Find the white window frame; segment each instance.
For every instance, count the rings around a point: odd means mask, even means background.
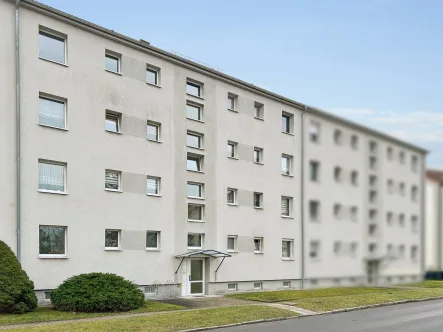
[[[414,155],[412,155],[411,158],[411,171],[415,173],[419,172],[418,171],[418,160],[419,160],[418,156]]]
[[[412,232],[414,233],[418,233],[420,228],[419,225],[418,216],[416,215],[412,215],[411,218],[411,224]]]
[[[238,206],[238,189],[229,187],[228,189],[227,187],[227,201],[226,201],[228,205]],[[233,194],[233,202],[229,202],[228,200],[228,196],[231,191]]]
[[[55,165],[59,166],[63,166],[64,176],[64,180],[63,178],[64,184],[64,191],[59,191],[43,189],[40,189],[39,176],[39,170],[38,173],[38,177],[37,179],[38,185],[37,187],[39,192],[43,193],[60,194],[64,195],[67,194],[67,163],[43,159],[38,159],[38,166],[39,168],[40,163],[45,164]]]
[[[38,257],[41,258],[67,258],[68,244],[67,229],[68,227],[66,226],[52,225],[39,225],[39,233],[38,237],[39,249],[39,253]],[[40,227],[49,227],[64,228],[64,254],[40,254]]]
[[[289,214],[287,215],[281,213],[281,217],[284,218],[292,218],[293,211],[292,204],[293,204],[292,201],[293,201],[292,197],[286,196],[281,196],[281,202],[285,199],[289,200],[288,201],[288,209]],[[283,212],[282,210],[281,212]]]
[[[40,123],[40,109],[38,112],[38,122],[39,126],[45,127],[62,130],[67,130],[67,99],[65,98],[60,97],[40,92],[39,95],[39,104],[41,99],[42,99],[57,103],[61,103],[63,104],[64,112],[64,126],[62,127],[51,126],[51,125]]]
[[[388,179],[387,182],[388,193],[391,194],[393,194],[395,191],[395,187],[394,180],[392,179]]]
[[[186,94],[194,97],[203,99],[203,88],[204,84],[188,78],[186,81],[186,86],[185,88]],[[188,92],[187,86],[190,85],[188,86],[198,87],[198,94],[196,95],[192,93]]]
[[[351,184],[354,186],[358,186],[359,182],[358,179],[359,181],[359,175],[358,171],[354,170],[352,171],[351,172]]]
[[[320,241],[318,240],[311,240],[309,246],[309,257],[314,260],[318,260],[320,257]]]
[[[189,145],[188,142],[188,140],[186,140],[186,146],[190,148],[202,150],[204,149],[203,140],[204,135],[200,133],[188,130],[187,133],[187,139],[189,135],[190,136],[197,137],[199,142],[198,146]]]
[[[263,193],[259,192],[253,192],[253,207],[257,209],[263,209]],[[258,201],[259,205],[256,205],[256,196],[258,196]]]
[[[400,227],[404,228],[406,225],[406,217],[404,213],[400,213],[398,217],[398,222]]]
[[[369,166],[370,170],[374,170],[373,171],[377,170],[378,166],[377,164],[378,162],[377,158],[374,156],[370,156],[369,159]]]
[[[254,254],[263,254],[263,237],[254,237],[254,242],[253,240],[254,246]],[[255,243],[256,240],[260,241],[259,242],[259,250],[256,250]]]
[[[386,152],[387,156],[387,160],[389,161],[392,161],[394,157],[394,152],[392,147],[390,146],[388,147],[387,148]]]
[[[146,126],[146,137],[148,141],[155,142],[161,142],[161,125],[160,123],[148,120]],[[157,135],[156,139],[149,138],[148,133],[148,128],[149,126],[158,128],[157,129]]]
[[[161,86],[160,79],[160,75],[161,69],[158,67],[147,64],[146,67],[146,73],[145,80],[147,84],[153,85],[159,87]],[[152,73],[155,73],[155,83],[148,82],[147,79],[147,73],[148,71]]]
[[[145,246],[146,244],[146,250],[149,251],[159,251],[161,247],[161,242],[160,244],[161,238],[161,232],[159,231],[147,230],[146,233],[146,241]],[[148,247],[147,244],[147,238],[149,233],[156,234],[157,242],[157,246],[155,247]]]
[[[228,98],[228,108],[226,108],[230,111],[238,112],[237,109],[237,100],[238,96],[231,93],[228,93],[227,100]]]
[[[343,181],[343,171],[342,167],[338,166],[335,166],[334,169],[334,181],[338,183],[342,183]]]
[[[369,150],[371,154],[376,154],[377,152],[377,142],[372,140],[369,143]]]
[[[389,226],[391,226],[393,223],[394,216],[393,212],[389,211],[386,214],[386,221]]]
[[[334,141],[335,145],[340,146],[343,144],[343,134],[342,130],[338,129],[335,129],[334,132]]]
[[[254,163],[262,165],[263,163],[263,148],[258,147],[254,147],[253,158]],[[258,160],[257,161],[256,155],[258,156]]]
[[[310,173],[309,174],[309,178],[311,182],[320,182],[320,162],[316,160],[310,160],[309,165],[309,169]],[[316,176],[314,180],[313,177],[312,177],[314,165],[316,166]]]
[[[254,102],[254,118],[261,120],[264,120],[264,104],[258,102]]]
[[[256,290],[263,289],[263,283],[261,282],[254,282],[253,285],[253,289]]]
[[[117,71],[114,71],[106,68],[106,65],[105,67],[105,71],[121,75],[121,54],[119,54],[110,50],[105,49],[105,61],[106,63],[106,58],[110,58],[117,59]]]
[[[227,288],[228,291],[237,291],[238,286],[237,283],[228,283]]]
[[[110,169],[106,169],[105,172],[105,177],[104,188],[106,191],[117,192],[122,192],[122,172],[117,170]],[[109,172],[113,172],[118,174],[118,189],[116,189],[106,188],[106,173]]]
[[[187,196],[188,198],[197,199],[204,199],[205,195],[204,194],[204,185],[205,184],[196,182],[188,181],[187,184],[187,188],[190,184],[191,185],[199,186],[200,194],[200,196],[190,196],[187,189]]]
[[[321,204],[319,200],[309,200],[308,207],[309,205],[309,218],[311,222],[319,222],[320,220],[320,208]],[[316,216],[313,216],[312,211],[313,206],[316,206]]]
[[[281,159],[281,174],[285,176],[292,176],[293,174],[293,156],[285,154],[282,154]],[[282,166],[283,166],[283,159],[286,159],[286,162],[287,170],[285,171]]]
[[[283,281],[282,283],[282,287],[285,288],[290,288],[291,286],[291,282],[289,281]]]
[[[149,176],[148,174],[147,179],[146,185],[147,195],[150,196],[157,196],[157,197],[161,196],[161,177],[153,176]],[[157,193],[155,194],[149,193],[148,190],[148,180],[156,180],[157,188]]]
[[[357,222],[358,220],[358,207],[356,206],[351,206],[350,211],[350,216],[352,221]]]
[[[283,246],[283,242],[287,242],[289,245],[289,257],[284,257],[283,254],[283,250],[282,253],[282,260],[294,260],[294,240],[292,239],[284,239],[286,238],[282,239],[282,248]]]
[[[199,109],[198,110],[198,119],[193,118],[188,116],[187,108],[185,108],[186,117],[188,120],[200,122],[204,122],[203,117],[203,105],[187,100],[186,102],[186,106],[188,106]]]
[[[40,59],[59,64],[66,66],[68,66],[67,63],[68,58],[67,53],[67,35],[63,33],[47,28],[43,26],[39,26],[39,36],[44,35],[49,38],[56,39],[61,41],[62,40],[64,44],[64,62],[61,62],[47,58],[40,56],[40,42],[39,45],[39,56],[38,56]]]
[[[232,153],[231,155],[228,148],[228,152],[227,157],[231,159],[238,159],[238,143],[233,141],[228,141],[227,144],[227,148],[232,147],[233,156]]]
[[[418,202],[418,187],[414,185],[411,188],[411,201],[416,202]]]
[[[104,249],[107,251],[120,251],[121,249],[121,229],[105,229],[105,245]],[[113,231],[118,232],[118,246],[116,247],[106,247],[106,231]]]
[[[227,238],[227,252],[238,252],[238,236],[236,235],[228,235]],[[229,239],[233,239],[234,244],[234,248],[229,248]]]
[[[187,234],[187,249],[192,249],[190,250],[197,249],[203,249],[204,247],[204,233],[193,233],[191,232]],[[191,235],[191,234],[195,235],[199,235],[200,237],[200,241],[201,245],[199,246],[189,246],[189,235]]]
[[[333,246],[333,251],[335,255],[340,255],[342,251],[343,248],[342,243],[343,242],[338,241],[334,241]]]
[[[333,207],[333,211],[334,217],[336,220],[341,220],[343,216],[343,206],[339,203],[335,203]]]
[[[202,155],[195,154],[191,153],[188,153],[187,156],[187,160],[189,159],[196,160],[197,164],[197,170],[188,169],[188,166],[186,169],[191,172],[196,172],[203,173],[204,160],[204,156]]]
[[[188,222],[205,222],[205,205],[201,204],[188,203],[188,205],[187,218]],[[201,219],[189,219],[189,206],[195,206],[199,208],[200,210]]]
[[[281,128],[281,132],[286,134],[293,135],[294,129],[294,123],[293,125],[294,120],[294,116],[293,114],[282,111],[282,119]],[[285,118],[285,122],[286,121],[288,126],[288,130],[286,131],[283,130],[283,118]]]
[[[105,131],[107,132],[121,134],[121,124],[122,114],[120,113],[109,110],[106,110],[105,113]],[[106,121],[108,120],[108,116],[111,117],[113,117],[117,119],[117,131],[114,131],[106,129]]]
[[[358,150],[359,146],[359,137],[357,135],[353,134],[352,136],[351,134],[351,148],[354,150]]]
[[[399,193],[401,196],[405,196],[406,194],[406,184],[404,182],[400,182],[399,185]]]
[[[406,155],[404,151],[402,150],[400,150],[399,153],[399,160],[400,164],[405,164],[406,160]]]
[[[320,122],[313,120],[310,121],[309,130],[309,141],[312,143],[316,144],[320,144],[320,130],[321,126]]]
[[[51,298],[50,293],[51,292],[48,291],[44,292],[44,301],[47,302],[51,302]]]

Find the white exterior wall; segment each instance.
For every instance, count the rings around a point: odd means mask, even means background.
[[[430,179],[426,179],[426,224],[425,253],[426,271],[440,271],[443,269],[442,252],[441,254],[443,236],[442,231],[442,224],[443,220],[441,215],[443,191],[440,183]]]
[[[280,289],[284,279],[294,288],[300,288],[302,279],[301,184],[301,109],[287,102],[188,65],[131,47],[127,43],[82,29],[66,21],[33,10],[27,5],[20,9],[22,159],[22,264],[38,290],[53,289],[71,275],[95,271],[118,273],[140,285],[171,281],[182,283],[190,273],[185,262],[175,274],[181,260],[174,257],[187,251],[187,232],[205,233],[204,248],[227,252],[227,235],[237,235],[239,252],[226,259],[216,274],[220,259],[206,258],[205,293],[225,293],[229,282],[236,282],[239,291],[252,290],[254,281],[263,282],[263,289]],[[314,281],[306,287],[362,283],[366,281],[368,193],[368,133],[340,120],[336,121],[308,111],[305,120],[305,233],[305,279]],[[9,175],[0,192],[0,210],[4,218],[0,225],[0,239],[6,241],[15,251],[15,144],[14,23],[14,6],[10,1],[0,0],[0,17],[4,27],[3,42],[5,46],[0,51],[0,68],[5,75],[0,78],[1,106],[3,111],[0,170]],[[420,176],[424,170],[411,174],[409,161],[406,165],[385,162],[387,142],[385,138],[375,136],[380,148],[379,196],[380,237],[376,239],[382,252],[389,241],[398,241],[400,231],[405,245],[420,244],[420,234],[411,234],[409,226],[403,230],[391,230],[385,227],[384,215],[389,205],[397,212],[421,215],[420,208],[423,200],[413,205],[405,198],[390,198],[385,191],[385,179],[391,176],[410,185],[417,184],[421,190]],[[67,163],[67,195],[38,193],[38,159],[45,159]],[[67,35],[67,67],[38,59],[38,40],[39,24]],[[67,226],[67,259],[43,259],[38,256],[38,225]],[[38,97],[41,92],[67,99],[67,131],[38,126]],[[205,209],[205,223],[187,222],[187,204],[197,201],[186,197],[187,180],[205,183]],[[186,171],[186,154],[196,150],[186,147],[186,130],[204,133],[204,171],[200,173]],[[390,262],[380,270],[382,276],[421,276],[420,261],[412,262],[406,258],[403,262]],[[104,169],[115,169],[123,172],[122,193],[104,191]],[[104,251],[104,232],[105,228],[122,230],[122,251]],[[114,134],[103,130],[106,109],[122,113],[122,135]],[[122,76],[104,71],[105,49],[122,54]],[[204,105],[204,123],[186,119],[185,108],[187,99]],[[147,141],[142,134],[147,120],[161,123],[161,143]],[[161,197],[147,196],[142,189],[147,175],[161,177]],[[161,68],[161,88],[144,83],[145,63]],[[145,250],[146,230],[161,231],[161,251],[149,252]],[[333,243],[338,240],[345,245],[355,241],[359,244],[356,255],[333,255]],[[194,98],[185,93],[186,78],[203,83],[203,99]],[[281,133],[281,111],[294,115],[294,136]],[[281,195],[293,197],[293,218],[282,218],[280,214]],[[311,118],[321,123],[320,144],[310,144],[308,129]],[[321,203],[321,217],[318,223],[309,222],[309,199],[318,199]],[[282,154],[293,155],[293,177],[282,176],[280,168]],[[321,163],[320,183],[309,183],[309,160],[317,160]],[[281,259],[282,238],[294,240],[293,260]],[[309,259],[309,243],[312,238],[321,242],[321,256],[316,262]],[[239,189],[239,206],[228,206],[225,201],[227,187]],[[227,140],[238,142],[238,161],[226,158]],[[264,237],[264,254],[253,254],[253,237]],[[334,220],[332,206],[339,202],[346,208],[343,220]],[[332,178],[334,165],[344,169],[344,183],[337,185]],[[227,111],[227,93],[237,94],[237,112]],[[253,118],[254,101],[264,104],[264,121]],[[263,148],[263,165],[253,164],[253,146]],[[263,193],[263,210],[252,207],[253,191]],[[332,142],[333,132],[337,127],[343,131],[343,145],[339,147]],[[354,151],[349,142],[351,133],[359,136],[359,149]],[[350,185],[351,170],[359,171],[359,186]],[[349,219],[349,207],[358,206],[358,222]],[[406,156],[419,152],[405,145]]]

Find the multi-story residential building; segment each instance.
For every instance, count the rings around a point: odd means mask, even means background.
[[[426,217],[424,228],[425,228],[425,261],[426,271],[443,271],[443,217],[442,213],[443,201],[443,171],[435,170],[428,170],[426,173]]]
[[[421,225],[424,214],[424,174],[426,150],[260,88],[154,47],[145,41],[132,39],[33,1],[0,0],[0,19],[2,27],[0,106],[3,111],[0,169],[6,176],[0,192],[0,239],[9,244],[34,282],[39,296],[72,275],[95,271],[117,273],[141,286],[170,282],[181,284],[181,295],[214,294],[237,291],[340,285],[390,283],[420,279],[423,271],[423,249]]]

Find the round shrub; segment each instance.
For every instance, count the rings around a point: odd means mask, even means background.
[[[15,255],[7,244],[0,240],[0,312],[15,313],[19,314],[31,311],[37,307],[37,298],[34,292],[34,284],[22,268]]]
[[[127,311],[139,308],[144,305],[144,295],[142,291],[138,289],[136,285],[120,276],[114,274],[104,273],[89,273],[74,276],[66,280],[56,289],[51,292],[51,300],[56,309],[64,311],[83,312],[110,312]]]

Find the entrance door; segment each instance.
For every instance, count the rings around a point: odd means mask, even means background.
[[[190,262],[190,267],[189,272],[190,270],[189,279],[190,291],[188,292],[192,295],[203,295],[204,293],[204,259],[191,259]]]

